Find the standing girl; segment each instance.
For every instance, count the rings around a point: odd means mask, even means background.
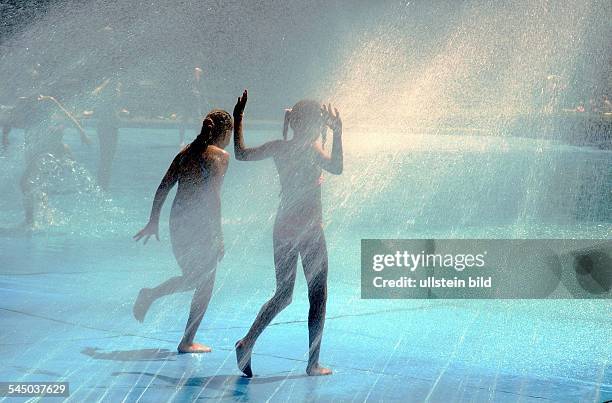
[[[286,112],[283,135],[284,139],[268,142],[258,147],[246,148],[243,141],[242,124],[243,114],[247,99],[246,89],[234,108],[234,146],[236,158],[242,161],[253,161],[273,157],[280,178],[281,188],[281,198],[274,226],[273,239],[276,280],[276,291],[270,300],[264,304],[246,336],[236,343],[238,368],[248,377],[252,377],[251,362],[251,352],[258,337],[278,313],[290,304],[295,281],[298,255],[301,259],[307,283],[310,307],[308,317],[309,339],[309,358],[306,371],[308,375],[329,375],[332,371],[319,365],[319,355],[324,324],[327,293],[328,256],[322,224],[322,209],[321,196],[322,170],[338,175],[343,171],[342,124],[338,111],[311,100],[300,100],[291,110]],[[332,152],[330,157],[316,143],[319,136],[328,126],[333,132]],[[294,132],[292,139],[286,139],[289,126]]]

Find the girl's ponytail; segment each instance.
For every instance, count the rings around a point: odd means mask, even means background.
[[[283,140],[287,141],[289,124],[290,124],[291,109],[285,109],[285,113],[283,129]]]
[[[213,140],[213,135],[214,123],[212,119],[207,116],[204,120],[200,134],[196,138],[195,140],[186,147],[186,152],[181,159],[179,163],[183,164],[187,162],[196,155],[196,153],[204,151]],[[193,144],[197,143],[201,147],[197,147]]]
[[[202,123],[202,127],[200,133],[193,142],[187,146],[186,153],[192,156],[207,149],[206,148],[210,145],[216,142],[219,136],[223,135],[233,127],[232,117],[228,112],[220,109],[214,109],[208,113]]]
[[[197,137],[197,141],[201,143],[205,150],[209,144],[212,143],[213,137],[213,131],[215,126],[214,122],[211,118],[207,116],[204,120],[200,134]]]

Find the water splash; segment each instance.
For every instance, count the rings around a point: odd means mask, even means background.
[[[448,32],[443,32],[443,22],[430,25],[431,37],[417,37],[419,11],[409,5],[390,10],[379,28],[362,34],[347,61],[338,67],[339,80],[331,88],[332,97],[341,108],[347,121],[357,126],[378,127],[410,132],[426,130],[436,132],[452,127],[456,133],[462,129],[469,131],[486,129],[487,134],[498,133],[507,117],[540,111],[541,95],[551,75],[564,77],[570,98],[583,89],[585,75],[596,75],[606,71],[607,47],[598,37],[609,30],[604,5],[596,1],[576,2],[540,2],[532,1],[510,4],[467,2],[457,13]],[[582,60],[585,54],[591,55],[592,69],[586,69]],[[425,49],[417,42],[424,40],[431,45]],[[555,101],[562,104],[565,99],[559,98]]]
[[[547,112],[573,107],[573,102],[586,93],[606,90],[594,87],[600,77],[610,77],[606,69],[609,46],[599,37],[609,30],[609,6],[597,1],[567,2],[528,1],[510,4],[486,3],[471,1],[456,7],[456,14],[422,22],[423,7],[407,3],[390,8],[373,28],[356,35],[352,49],[338,68],[327,94],[341,110],[347,127],[346,144],[347,159],[358,166],[357,170],[348,169],[342,185],[334,189],[332,199],[343,201],[333,206],[330,216],[337,217],[350,205],[350,221],[379,223],[391,210],[397,221],[397,236],[423,228],[479,226],[493,225],[492,235],[499,231],[498,225],[511,225],[522,236],[544,223],[575,225],[579,221],[609,221],[609,186],[595,187],[593,183],[609,183],[612,178],[607,154],[557,146],[551,124],[545,119],[529,127],[515,124],[518,118],[533,119]],[[504,139],[509,130],[537,140]],[[564,88],[554,97],[547,92],[552,81]],[[585,169],[589,161],[598,167]],[[586,57],[592,66],[584,66]]]
[[[63,231],[76,232],[84,232],[100,236],[113,232],[122,213],[122,209],[114,205],[112,200],[105,195],[85,168],[77,162],[71,159],[58,159],[50,155],[42,158],[38,161],[37,174],[32,181],[38,201],[36,208],[38,212],[37,229],[42,230],[60,226]]]

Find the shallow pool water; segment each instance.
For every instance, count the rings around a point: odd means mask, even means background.
[[[198,398],[287,401],[304,399],[377,401],[381,399],[447,401],[604,401],[612,398],[612,321],[610,300],[360,300],[360,238],[612,238],[612,152],[566,146],[529,139],[356,132],[346,131],[345,174],[325,177],[323,200],[330,262],[329,301],[321,361],[335,370],[333,377],[314,379],[303,376],[307,355],[307,298],[304,278],[298,277],[292,305],[280,314],[258,342],[252,362],[257,377],[249,381],[238,375],[232,346],[244,334],[262,304],[274,291],[271,236],[279,188],[272,162],[244,163],[232,159],[223,190],[223,219],[227,254],[219,267],[213,299],[199,331],[199,339],[213,347],[213,353],[202,356],[178,355],[174,353],[186,319],[190,294],[176,294],[155,302],[143,325],[132,319],[131,308],[138,291],[178,273],[167,235],[168,203],[161,220],[161,243],[137,244],[130,239],[147,221],[154,190],[177,149],[178,134],[171,130],[122,130],[110,191],[106,195],[89,186],[75,188],[73,184],[49,196],[49,216],[30,234],[16,228],[23,218],[18,183],[22,160],[18,144],[23,134],[12,132],[13,145],[0,159],[0,329],[0,380],[70,381],[71,401],[124,401],[187,400]],[[97,147],[85,148],[67,130],[66,137],[83,169],[96,172]],[[246,138],[250,145],[280,135],[280,129],[247,129]],[[77,170],[78,184],[96,177]]]

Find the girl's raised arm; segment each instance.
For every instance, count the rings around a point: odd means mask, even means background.
[[[78,131],[82,142],[85,144],[90,145],[92,142],[90,138],[87,135],[84,129],[78,121],[55,97],[49,96],[40,95],[38,99],[41,101],[44,100],[48,100],[54,103],[64,114],[68,119],[75,127]]]
[[[277,151],[281,143],[280,140],[271,141],[263,144],[261,146],[248,148],[244,145],[242,125],[244,111],[248,94],[246,89],[243,93],[242,97],[239,97],[233,111],[234,125],[234,148],[236,159],[242,161],[253,161],[265,159],[273,156]]]
[[[319,148],[316,149],[318,158],[319,166],[329,172],[338,175],[342,173],[343,169],[342,129],[342,122],[338,110],[334,108],[335,114],[332,111],[331,103],[327,107],[323,104],[322,112],[326,125],[332,129],[333,135],[331,157],[329,157]]]

